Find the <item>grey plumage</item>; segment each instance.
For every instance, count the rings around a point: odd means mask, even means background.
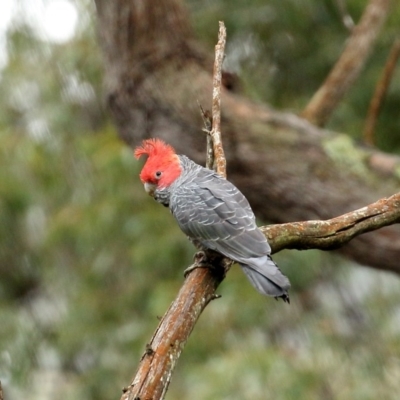
[[[211,170],[202,167],[184,156],[179,156],[182,169],[182,173],[169,187],[155,190],[154,198],[161,203],[169,207],[183,232],[192,239],[199,242],[204,247],[214,250],[239,263],[251,283],[260,293],[271,296],[280,297],[289,303],[289,297],[287,291],[290,287],[290,283],[270,257],[271,249],[265,237],[256,225],[254,214],[246,198],[234,185]]]

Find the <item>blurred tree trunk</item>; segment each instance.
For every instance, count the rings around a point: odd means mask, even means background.
[[[394,157],[381,153],[356,147],[347,136],[321,130],[293,114],[277,112],[225,89],[222,100],[222,130],[229,177],[246,195],[259,219],[279,223],[300,220],[331,218],[361,207],[399,191],[400,184],[394,172],[399,163]],[[121,138],[131,145],[137,145],[141,139],[151,136],[163,138],[174,146],[178,152],[183,153],[200,163],[205,163],[205,136],[201,131],[202,123],[198,102],[205,108],[211,109],[213,51],[204,52],[193,36],[187,12],[180,0],[96,0],[99,40],[104,53],[107,100]],[[400,230],[398,226],[391,226],[358,237],[340,249],[341,253],[363,264],[400,273]],[[218,26],[214,28],[217,36]]]

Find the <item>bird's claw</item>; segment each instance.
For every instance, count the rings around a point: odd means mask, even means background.
[[[201,251],[196,252],[194,256],[193,257],[194,264],[205,264],[208,262],[208,258],[205,251],[199,250]]]
[[[274,297],[277,302],[280,297],[283,301],[288,303],[289,305],[290,303],[290,299],[288,294],[284,294],[280,296],[276,296]]]
[[[194,256],[194,263],[189,267],[184,270],[184,276],[185,278],[194,270],[198,268],[214,268],[210,262],[209,261],[205,252],[203,251],[198,251]]]

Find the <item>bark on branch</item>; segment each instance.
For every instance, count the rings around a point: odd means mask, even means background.
[[[210,133],[212,139],[213,151],[216,164],[216,172],[220,175],[226,178],[226,161],[222,144],[221,131],[221,96],[222,74],[222,67],[225,54],[226,30],[224,23],[220,21],[219,24],[219,29],[218,42],[215,48],[215,57],[213,77],[212,109],[212,129]]]
[[[277,252],[283,249],[295,249],[299,250],[312,249],[329,250],[336,249],[347,243],[355,237],[361,234],[375,230],[379,228],[400,222],[400,192],[388,198],[381,199],[374,203],[362,208],[329,220],[323,221],[319,220],[298,222],[260,227],[270,243],[273,253]]]
[[[161,320],[151,340],[147,345],[134,378],[129,386],[123,389],[121,400],[128,400],[149,399],[156,400],[163,399],[168,388],[172,373],[186,342],[200,315],[209,302],[217,297],[214,292],[223,278],[224,267],[216,260],[213,268],[198,268],[188,275],[176,298]]]

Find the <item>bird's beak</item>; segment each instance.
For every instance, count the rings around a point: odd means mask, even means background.
[[[153,197],[154,195],[154,191],[156,190],[157,186],[156,184],[153,184],[145,182],[144,185],[145,190],[149,195]]]

